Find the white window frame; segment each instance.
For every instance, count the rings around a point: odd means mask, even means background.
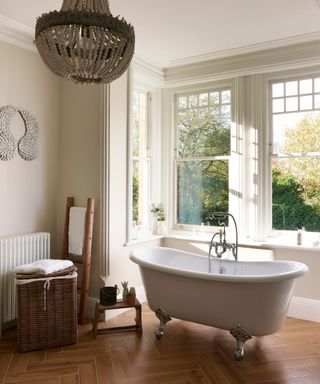
[[[210,91],[210,92],[219,91],[230,88],[231,94],[231,153],[229,161],[229,169],[235,170],[232,178],[229,172],[229,212],[234,215],[238,223],[241,223],[243,202],[242,187],[242,169],[243,158],[242,154],[243,148],[243,128],[242,113],[239,108],[243,91],[241,80],[237,79],[231,79],[188,87],[182,87],[165,90],[165,98],[166,102],[164,118],[167,123],[167,130],[163,130],[164,140],[163,138],[164,145],[163,178],[165,187],[163,195],[167,198],[165,202],[168,206],[169,226],[170,230],[184,230],[189,231],[194,230],[199,231],[204,229],[199,225],[177,224],[177,173],[176,168],[177,138],[176,125],[177,127],[176,114],[176,99],[179,95],[192,94]],[[210,232],[218,229],[212,226],[205,226],[204,230]]]
[[[235,213],[239,231],[239,236],[245,241],[266,241],[268,237],[274,237],[275,233],[272,230],[272,187],[271,164],[269,154],[272,130],[272,115],[270,105],[270,83],[276,81],[286,81],[291,79],[315,76],[319,76],[319,69],[311,67],[284,71],[275,70],[269,73],[252,74],[248,76],[240,76],[233,79],[222,80],[208,84],[202,84],[194,86],[173,88],[164,90],[164,112],[163,119],[166,123],[162,134],[163,142],[162,152],[164,157],[162,178],[163,182],[163,196],[168,207],[170,230],[193,230],[200,231],[199,226],[191,225],[177,225],[176,220],[176,178],[175,155],[176,142],[175,131],[176,124],[175,117],[175,98],[177,94],[193,93],[227,87],[231,87],[231,110],[233,126],[233,133],[232,150],[236,155],[232,169],[237,170],[237,177],[231,180],[230,190],[238,197],[229,201],[229,209],[231,213]],[[206,228],[209,232],[217,229],[213,227]]]
[[[138,235],[137,239],[133,239],[133,214],[132,210],[133,206],[133,163],[135,159],[133,155],[133,115],[132,111],[133,105],[133,98],[132,96],[134,91],[145,93],[146,97],[146,124],[144,152],[146,156],[138,159],[146,163],[147,170],[143,170],[147,172],[146,179],[147,177],[147,186],[144,186],[148,197],[148,201],[145,207],[148,210],[150,200],[151,190],[150,184],[151,182],[151,149],[152,121],[151,117],[152,99],[152,95],[150,91],[145,88],[138,85],[132,85],[130,92],[130,120],[128,126],[128,183],[127,182],[128,187],[127,196],[128,206],[127,242],[130,242],[134,240],[138,240],[142,237],[148,237],[150,234],[150,216],[148,212],[143,212],[145,221],[141,227],[137,226],[136,230]]]
[[[264,216],[268,218],[268,225],[265,234],[265,238],[284,235],[293,232],[289,230],[278,230],[272,228],[272,158],[284,158],[294,157],[298,158],[315,157],[320,157],[320,152],[307,154],[309,153],[282,154],[284,153],[274,154],[273,151],[273,115],[272,100],[273,102],[272,93],[272,84],[279,82],[299,81],[316,77],[320,77],[320,71],[306,68],[294,71],[288,71],[265,76],[264,86],[267,94],[267,103],[266,107],[268,119],[268,143],[261,143],[268,146],[266,162],[267,166],[268,181],[267,188],[269,194],[267,210]],[[311,232],[316,236],[318,236],[319,232]],[[300,110],[303,112],[308,110]],[[314,93],[313,89],[312,96]],[[309,110],[313,111],[316,109]]]
[[[149,159],[149,181],[148,179],[149,200],[147,203],[150,209],[152,203],[160,199],[161,183],[159,176],[161,172],[161,107],[162,103],[161,96],[161,89],[158,83],[149,78],[148,74],[141,69],[139,65],[134,64],[130,70],[130,80],[128,90],[129,99],[128,102],[129,108],[127,130],[127,220],[126,243],[129,244],[133,242],[145,241],[153,238],[152,220],[150,210],[147,214],[148,218],[147,230],[136,240],[132,240],[132,167],[133,163],[132,158],[132,102],[133,88],[148,94],[147,133],[146,151]]]

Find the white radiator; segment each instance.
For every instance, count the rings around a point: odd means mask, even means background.
[[[5,238],[0,238],[0,297],[1,301],[0,308],[0,337],[1,335],[1,325],[16,319],[16,288],[15,275],[13,271],[14,268],[19,265],[31,263],[37,260],[50,258],[50,234],[39,232],[29,234]]]

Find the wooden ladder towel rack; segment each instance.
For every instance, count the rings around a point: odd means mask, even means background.
[[[84,324],[88,322],[88,300],[90,276],[91,255],[92,247],[93,226],[94,212],[94,198],[88,198],[87,202],[84,233],[83,250],[82,256],[69,254],[69,232],[70,210],[74,205],[74,197],[67,197],[64,228],[63,239],[62,258],[71,260],[76,264],[82,264],[82,277],[78,289],[80,292],[80,303],[78,315],[78,320],[79,324]]]

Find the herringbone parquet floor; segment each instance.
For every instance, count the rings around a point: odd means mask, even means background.
[[[16,330],[8,330],[4,332],[0,345],[0,384],[10,384],[147,384],[274,384],[320,384],[320,324],[289,318],[281,331],[273,335],[252,339],[247,342],[244,361],[238,362],[233,359],[234,339],[228,332],[179,320],[174,320],[168,323],[165,334],[161,340],[155,340],[154,331],[158,324],[158,320],[145,304],[143,310],[143,335],[133,332],[122,332],[100,335],[95,340],[88,325],[79,327],[79,340],[77,344],[48,350],[25,353],[16,352]],[[133,322],[134,312],[130,311],[109,322],[108,326],[116,326]]]

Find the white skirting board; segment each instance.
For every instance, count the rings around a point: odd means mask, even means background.
[[[309,321],[320,322],[320,300],[316,300],[312,299],[297,297],[293,296],[290,304],[288,312],[288,316]],[[95,304],[97,299],[89,297],[88,307],[89,317],[93,319],[95,311]],[[146,296],[145,291],[143,285],[136,288],[138,300],[142,303],[146,301]],[[124,309],[122,310],[111,310],[105,312],[105,320],[107,320],[117,316],[128,309]]]
[[[288,316],[305,320],[317,322],[320,322],[320,300],[317,300],[293,296],[289,307]]]

